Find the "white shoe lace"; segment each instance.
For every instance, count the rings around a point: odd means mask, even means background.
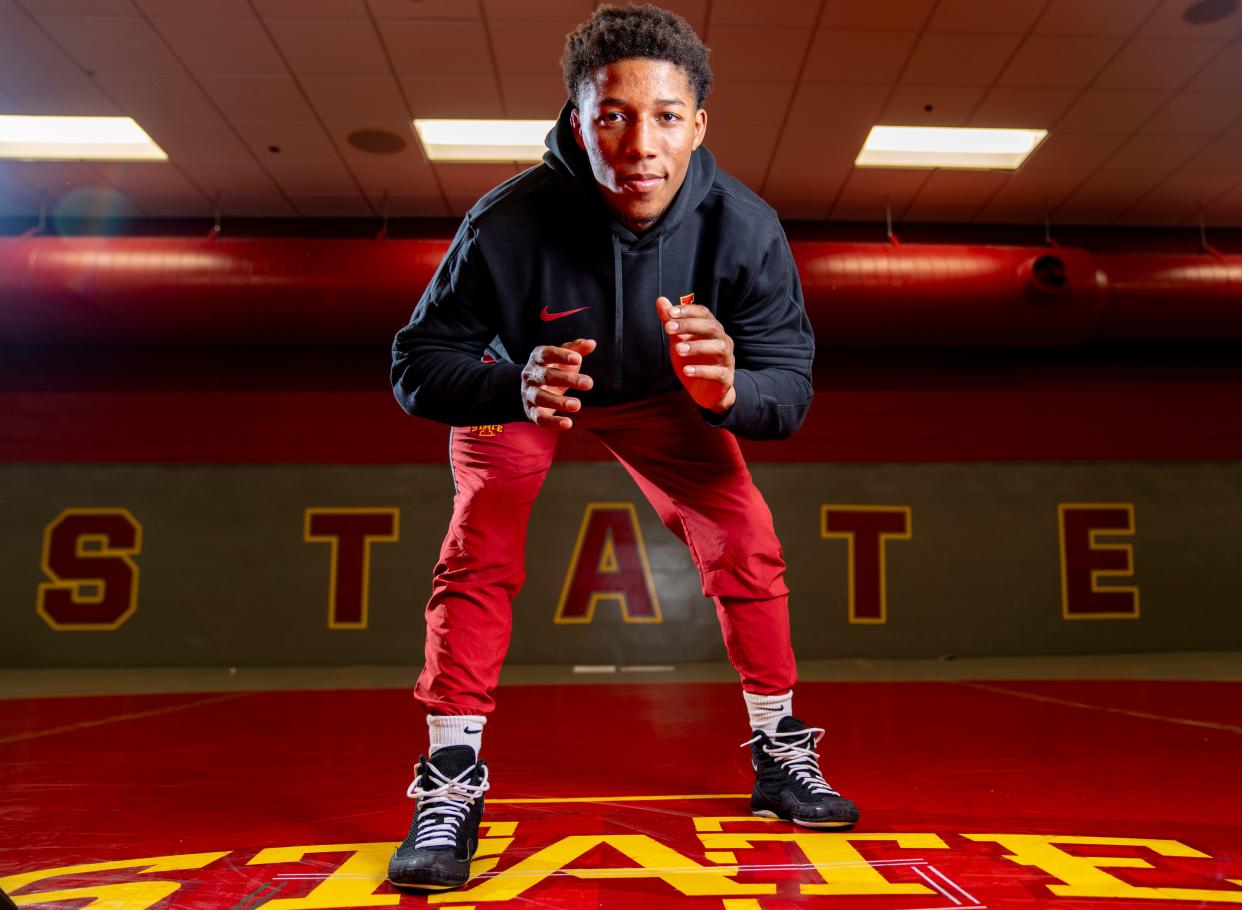
[[[762,746],[763,751],[812,793],[838,796],[841,795],[826,782],[818,765],[819,755],[814,748],[826,733],[824,728],[807,727],[801,730],[767,736],[771,744]],[[760,740],[762,734],[757,734],[744,743],[740,747],[747,747]]]
[[[477,766],[472,765],[451,779],[430,763],[425,762],[426,773],[434,785],[433,789],[423,789],[418,786],[422,776],[415,779],[407,790],[407,796],[416,799],[418,823],[414,849],[456,846],[458,828],[476,801],[489,789],[488,768],[484,764],[482,778],[477,785],[466,783]]]

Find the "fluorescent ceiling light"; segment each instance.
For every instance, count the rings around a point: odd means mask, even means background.
[[[1014,169],[1020,166],[1047,134],[1047,130],[926,127],[874,126],[854,163],[859,167],[953,168],[986,169]]]
[[[554,120],[473,120],[415,119],[414,126],[428,159],[434,161],[480,162],[513,161],[539,162],[545,150],[544,138],[554,125]]]
[[[0,157],[27,160],[167,160],[167,155],[131,117],[91,117],[0,115]]]

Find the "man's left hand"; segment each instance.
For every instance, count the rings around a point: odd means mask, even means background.
[[[693,304],[674,306],[667,297],[658,297],[657,308],[662,324],[670,339],[670,354],[674,370],[696,404],[719,415],[728,411],[735,401],[733,340],[707,307]]]

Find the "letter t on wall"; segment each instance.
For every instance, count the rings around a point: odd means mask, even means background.
[[[304,519],[304,540],[308,542],[325,542],[331,545],[328,621],[330,629],[366,629],[369,595],[371,543],[377,542],[396,542],[399,534],[399,510],[395,508],[306,508]]]
[[[911,509],[907,506],[891,506],[824,504],[821,508],[821,539],[842,538],[848,542],[849,622],[859,624],[884,624],[887,618],[887,572],[886,561],[887,541],[894,539],[909,540],[912,533]]]

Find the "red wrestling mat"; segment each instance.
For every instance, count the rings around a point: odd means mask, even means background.
[[[468,888],[427,898],[397,894],[382,880],[389,852],[408,826],[412,804],[403,798],[410,764],[426,738],[421,718],[407,693],[395,690],[205,694],[0,701],[0,885],[19,906],[107,910],[174,907],[231,910],[362,907],[699,909],[704,910],[1055,908],[1075,909],[1242,905],[1242,683],[1093,682],[809,683],[799,686],[795,706],[805,720],[828,726],[826,777],[861,806],[863,819],[855,832],[819,833],[748,816],[745,794],[750,785],[744,714],[737,686],[719,684],[538,686],[503,688],[484,742],[493,777],[481,852]]]

